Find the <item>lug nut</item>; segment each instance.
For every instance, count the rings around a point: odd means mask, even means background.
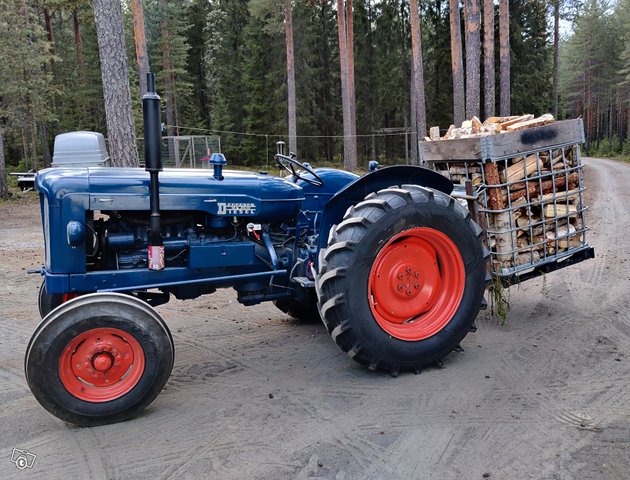
[[[417,283],[415,283],[414,286],[414,288],[418,289],[420,285]]]
[[[419,272],[415,272],[414,274],[415,278],[419,278],[420,276]]]
[[[411,273],[411,267],[407,266],[409,267],[406,267],[406,271],[407,273]]]
[[[398,279],[402,280],[403,279],[403,275],[401,272],[398,276]]]
[[[412,293],[412,291],[410,290],[408,290],[406,291],[407,295],[411,295]]]
[[[403,285],[401,284],[398,285],[398,290],[402,291],[403,289]]]

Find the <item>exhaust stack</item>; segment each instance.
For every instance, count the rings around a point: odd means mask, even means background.
[[[158,174],[162,170],[161,137],[161,129],[160,98],[156,92],[154,73],[147,73],[147,92],[143,97],[144,147],[145,169],[150,175],[150,210],[148,260],[149,270],[161,270],[165,267],[164,247],[161,232],[161,224],[159,200],[159,183]]]

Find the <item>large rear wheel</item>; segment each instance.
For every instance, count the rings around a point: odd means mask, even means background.
[[[481,243],[482,229],[472,221],[467,210],[450,196],[438,191],[416,186],[385,189],[369,195],[364,201],[349,209],[340,224],[336,226],[330,236],[328,247],[320,253],[317,286],[320,313],[328,330],[339,347],[356,361],[372,369],[381,368],[396,373],[403,368],[418,372],[425,365],[437,362],[454,349],[471,329],[483,301],[486,279],[486,253]]]
[[[42,321],[32,336],[26,352],[25,367],[27,383],[39,403],[55,416],[70,423],[87,426],[119,422],[131,418],[151,403],[163,388],[171,372],[174,358],[173,342],[168,328],[157,312],[143,301],[127,295],[112,293],[97,293],[79,297],[58,307]]]

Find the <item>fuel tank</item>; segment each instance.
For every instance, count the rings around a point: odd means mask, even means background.
[[[201,210],[214,215],[248,217],[261,221],[279,221],[296,216],[304,199],[303,189],[292,181],[263,173],[223,170],[223,179],[217,179],[208,170],[192,169],[166,169],[159,174],[160,197],[160,209],[165,210]],[[90,210],[149,210],[149,174],[140,168],[53,168],[40,171],[36,178],[36,188],[47,198],[48,206],[66,204],[70,196]]]

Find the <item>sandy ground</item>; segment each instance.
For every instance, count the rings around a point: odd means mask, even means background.
[[[36,294],[41,279],[24,271],[42,264],[42,250],[38,208],[34,200],[0,205],[0,479],[47,478],[98,479],[483,479],[630,479],[630,345],[630,212],[630,165],[589,158],[587,162],[587,183],[590,189],[589,237],[598,258],[511,288],[509,324],[501,327],[488,311],[478,319],[479,330],[463,341],[464,353],[447,356],[444,370],[430,369],[420,375],[404,374],[397,378],[364,370],[341,353],[320,324],[298,325],[269,304],[252,307],[239,306],[230,290],[193,301],[175,301],[158,309],[171,327],[176,343],[176,363],[166,389],[141,417],[125,423],[95,428],[77,428],[61,422],[41,408],[25,385],[22,358],[29,338],[38,321]],[[20,472],[10,460],[13,447],[24,448],[37,455],[34,467]]]

